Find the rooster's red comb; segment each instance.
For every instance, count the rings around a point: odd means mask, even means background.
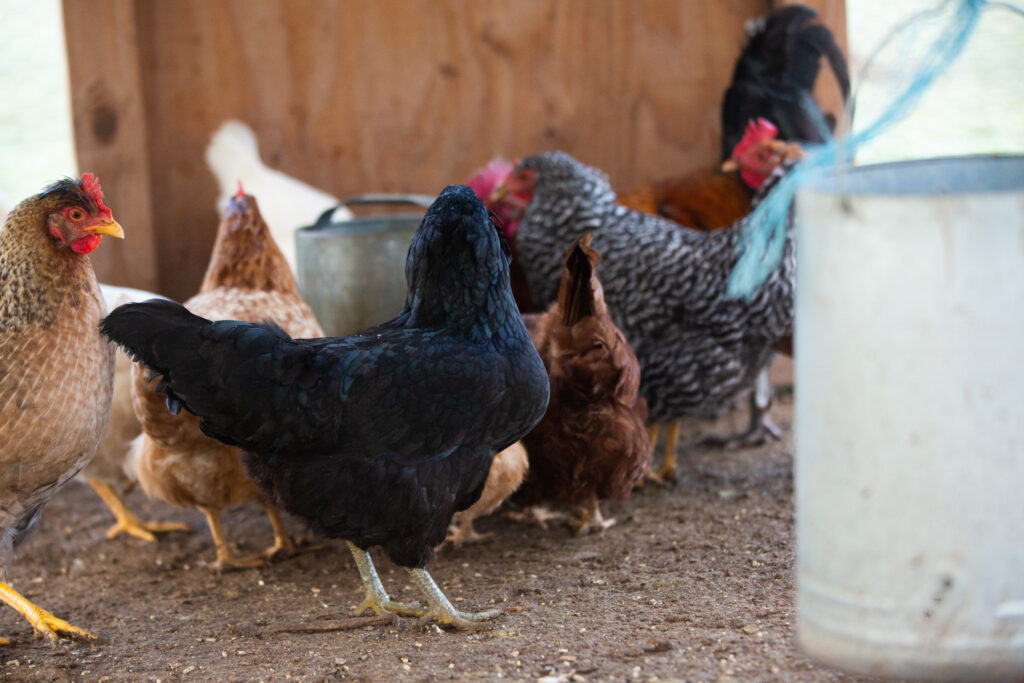
[[[777,127],[768,120],[764,118],[756,118],[758,119],[749,121],[742,138],[733,150],[733,158],[736,158],[744,154],[749,148],[753,146],[775,138],[778,133]]]
[[[108,219],[112,218],[112,211],[103,203],[103,193],[97,177],[92,173],[83,173],[81,181],[81,187],[85,194],[97,205],[97,213]]]
[[[237,184],[238,182],[238,190],[236,194],[236,198],[240,199],[245,197],[245,192],[243,188],[242,180],[238,178]]]

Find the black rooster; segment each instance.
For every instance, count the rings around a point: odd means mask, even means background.
[[[509,287],[509,251],[481,201],[465,186],[449,186],[430,207],[411,245],[406,265],[408,292],[405,307],[394,320],[347,337],[294,340],[274,325],[206,321],[173,302],[157,301],[121,306],[104,319],[101,331],[162,378],[159,384],[172,410],[179,405],[201,417],[205,434],[245,450],[247,470],[269,497],[290,513],[306,520],[318,534],[347,540],[363,579],[366,597],[359,609],[419,616],[464,629],[497,614],[456,612],[424,568],[445,536],[453,514],[470,506],[480,497],[494,454],[523,437],[544,416],[549,390],[547,374],[522,321]],[[428,599],[429,609],[390,601],[366,551],[379,544],[396,564],[407,568]]]
[[[820,60],[824,55],[835,75],[844,103],[849,96],[850,86],[847,63],[830,30],[817,21],[818,15],[812,8],[797,4],[786,6],[752,22],[748,30],[748,41],[736,64],[730,86],[724,96],[722,106],[723,137],[722,142],[722,160],[729,159],[736,145],[741,139],[750,121],[763,117],[777,126],[780,140],[815,143],[825,142],[818,117],[832,128],[835,121],[822,114],[813,96],[814,85],[820,70]]]

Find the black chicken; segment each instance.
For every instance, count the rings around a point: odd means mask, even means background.
[[[205,434],[245,450],[247,471],[280,507],[306,520],[317,533],[347,540],[363,579],[366,597],[359,609],[419,616],[464,629],[497,614],[456,612],[424,568],[445,536],[453,514],[471,506],[481,495],[493,456],[525,435],[544,416],[549,390],[547,374],[522,321],[509,287],[509,251],[481,201],[465,186],[449,186],[430,207],[411,245],[406,265],[408,292],[405,307],[394,320],[347,337],[294,340],[274,325],[208,321],[169,301],[155,301],[118,307],[102,323],[103,332],[158,375],[170,408],[181,406],[201,417]],[[390,601],[366,550],[379,544],[395,563],[407,568],[426,596],[430,609]]]
[[[736,145],[741,139],[750,121],[763,117],[776,125],[781,140],[815,143],[825,142],[819,123],[823,120],[832,129],[835,119],[822,113],[813,96],[814,85],[819,73],[821,58],[825,57],[836,79],[844,102],[849,98],[850,85],[847,63],[830,30],[818,21],[817,11],[803,5],[795,4],[780,8],[752,22],[748,29],[748,41],[737,61],[730,86],[723,97],[722,110],[722,160],[730,159]]]

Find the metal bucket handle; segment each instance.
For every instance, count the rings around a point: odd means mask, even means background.
[[[370,205],[374,204],[393,205],[397,204],[410,205],[427,208],[432,204],[435,198],[430,196],[413,194],[362,194],[344,200],[336,206],[328,209],[322,213],[311,227],[315,229],[325,228],[330,225],[335,211],[339,208],[356,205]]]

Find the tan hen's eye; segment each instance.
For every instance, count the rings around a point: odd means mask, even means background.
[[[69,211],[69,217],[73,220],[77,221],[83,219],[85,215],[81,209],[74,208]]]

